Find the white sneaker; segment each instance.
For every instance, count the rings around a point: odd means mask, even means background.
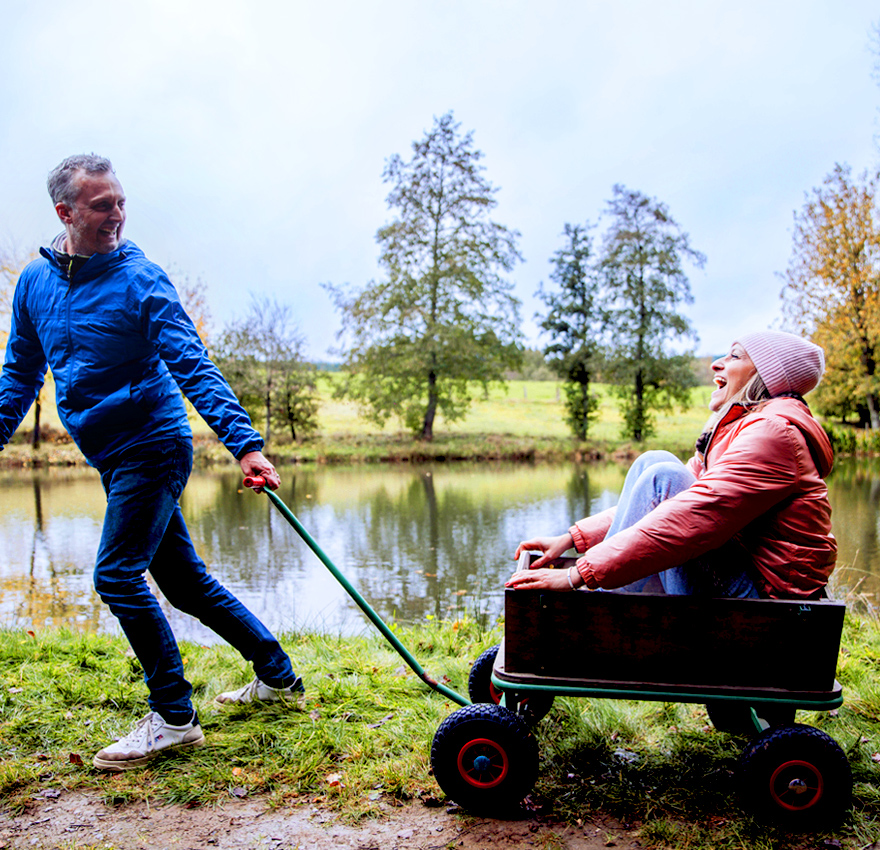
[[[157,712],[151,712],[137,722],[129,734],[97,753],[93,760],[94,767],[109,771],[121,771],[141,766],[159,754],[162,750],[173,747],[201,746],[205,740],[199,724],[191,722],[182,726],[170,726]]]
[[[306,699],[304,688],[300,679],[296,680],[293,685],[286,688],[273,688],[257,678],[240,689],[221,693],[215,697],[214,702],[219,705],[244,705],[256,702],[291,702],[298,708],[304,708]]]

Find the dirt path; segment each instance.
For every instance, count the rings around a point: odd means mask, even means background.
[[[518,820],[470,819],[444,808],[430,808],[419,802],[397,807],[383,805],[381,816],[352,827],[344,824],[329,811],[306,804],[280,811],[267,811],[259,801],[233,800],[215,809],[189,809],[178,806],[149,807],[142,803],[110,809],[98,799],[78,793],[64,793],[19,816],[0,814],[0,850],[72,850],[78,848],[125,850],[232,850],[405,850],[481,850],[522,847],[551,847],[555,850],[592,850],[609,847],[631,850],[640,846],[633,835],[617,826],[590,824],[574,827],[531,817]]]

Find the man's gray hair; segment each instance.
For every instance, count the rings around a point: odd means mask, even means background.
[[[88,174],[98,174],[115,173],[110,160],[93,153],[69,156],[50,172],[47,182],[47,187],[53,204],[63,203],[71,207],[75,203],[79,190],[73,181],[78,171],[84,171]]]

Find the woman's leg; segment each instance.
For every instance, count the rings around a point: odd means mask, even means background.
[[[751,560],[744,548],[734,539],[715,550],[683,564],[632,583],[620,589],[626,592],[664,592],[671,595],[694,595],[714,597],[756,598],[760,595],[747,570]],[[614,519],[607,537],[633,525],[653,510],[662,502],[689,488],[697,480],[681,461],[669,452],[651,451],[643,454],[634,462],[627,475]]]
[[[669,452],[657,450],[644,453],[634,461],[627,474],[618,502],[616,514],[606,537],[612,536],[622,529],[630,527],[649,513],[663,501],[690,487],[695,481],[694,476],[680,460]]]
[[[695,480],[693,475],[676,456],[666,451],[657,450],[644,453],[637,458],[628,470],[618,503],[614,519],[605,538],[633,525],[649,513],[663,501],[688,488]],[[623,592],[666,592],[656,574],[638,580],[619,589]]]

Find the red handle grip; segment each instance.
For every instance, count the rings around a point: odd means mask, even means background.
[[[243,486],[252,489],[265,487],[266,483],[265,479],[261,476],[246,476],[243,481]]]

